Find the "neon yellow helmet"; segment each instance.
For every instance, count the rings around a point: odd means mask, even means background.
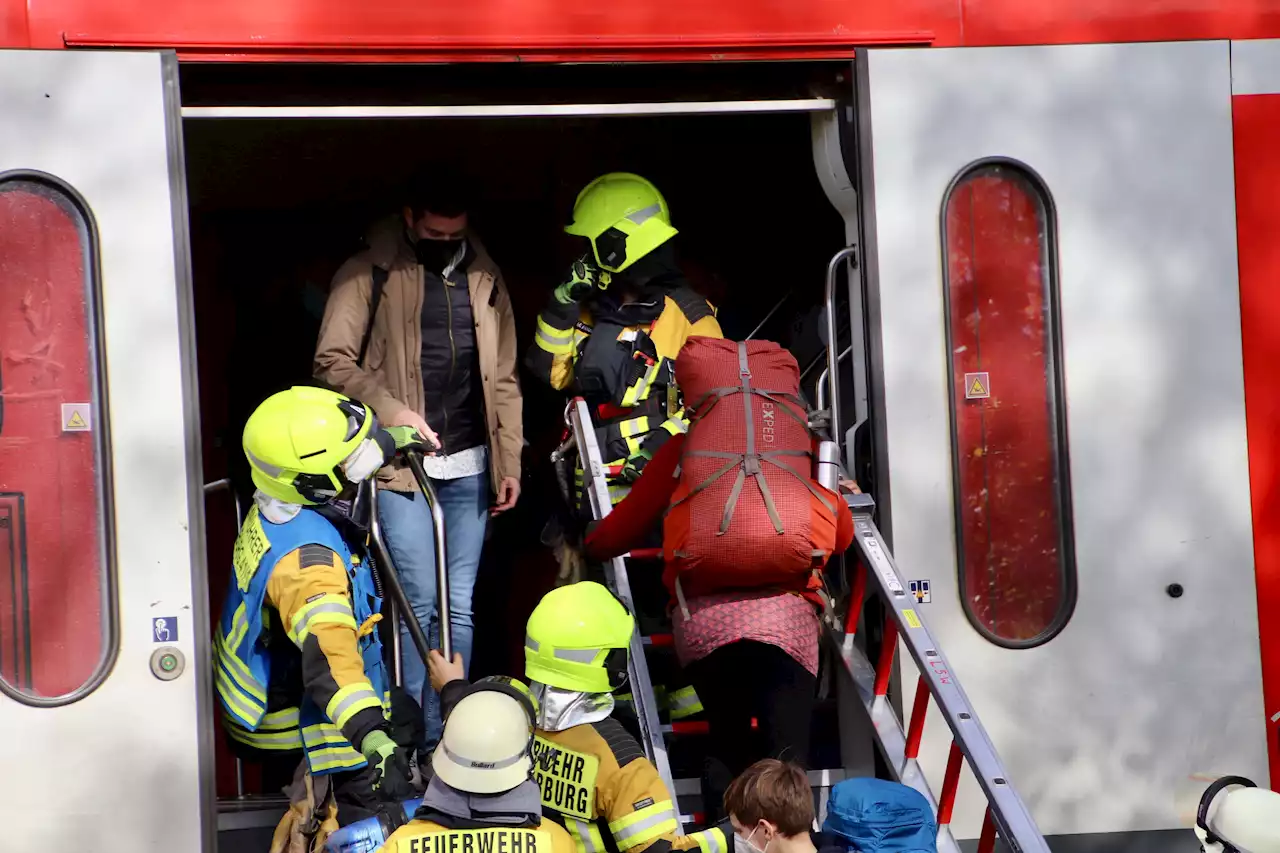
[[[628,649],[634,628],[634,618],[616,597],[604,586],[588,581],[557,588],[545,595],[534,610],[527,623],[525,654],[527,679],[561,689],[589,693],[612,692],[626,681]]]
[[[666,201],[656,187],[647,179],[632,173],[615,172],[604,175],[594,180],[581,191],[575,203],[572,223],[565,228],[566,233],[587,238],[599,268],[615,273],[624,270],[678,233],[672,226]]]
[[[274,394],[257,407],[246,423],[243,435],[243,447],[251,467],[252,480],[259,489],[270,496],[290,503],[317,505],[332,500],[352,485],[341,469],[342,464],[368,439],[377,421],[372,411],[360,403],[328,389],[300,386]]]

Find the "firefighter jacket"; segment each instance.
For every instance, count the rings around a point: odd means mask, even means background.
[[[385,728],[389,697],[381,644],[375,629],[381,605],[368,564],[354,555],[335,526],[316,511],[304,507],[293,519],[281,524],[271,523],[254,506],[241,529],[233,553],[234,579],[226,598],[215,641],[215,682],[229,736],[240,744],[261,750],[304,750],[311,773],[318,775],[364,767],[365,758],[353,747],[374,729]]]
[[[539,824],[522,827],[486,825],[479,821],[449,821],[446,816],[438,818],[459,825],[455,828],[430,820],[416,818],[395,830],[379,849],[379,853],[575,853],[573,841],[562,827],[546,819]]]
[[[667,853],[672,850],[698,850],[702,853],[728,853],[728,836],[721,826],[684,836],[678,835],[676,804],[653,765],[645,756],[639,744],[617,720],[611,719],[575,726],[560,732],[536,731],[534,746],[534,777],[541,787],[544,813],[564,825],[576,843],[578,853]]]
[[[620,473],[629,459],[638,473],[666,439],[686,431],[688,424],[674,380],[674,361],[688,337],[697,335],[719,338],[723,336],[710,304],[683,282],[675,285],[649,288],[643,302],[618,306],[606,302],[561,304],[555,300],[538,316],[535,340],[526,357],[526,366],[555,389],[580,394],[592,408],[597,440],[609,475],[611,501],[616,504],[630,489]],[[575,473],[581,490],[581,470]]]
[[[732,830],[727,823],[688,835],[677,835],[676,804],[653,765],[633,736],[616,720],[611,718],[555,732],[536,729],[533,750],[533,778],[539,787],[544,815],[566,829],[578,853],[669,853],[673,850],[730,853]],[[441,706],[446,717],[467,687],[467,682],[458,679],[445,685],[441,692]]]

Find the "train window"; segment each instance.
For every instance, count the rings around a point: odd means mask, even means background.
[[[956,530],[961,600],[971,624],[990,641],[1011,648],[1028,648],[1048,641],[1065,626],[1074,608],[1076,586],[1058,320],[1054,208],[1045,184],[1029,168],[1009,160],[986,160],[970,165],[957,176],[944,198],[942,216],[944,287],[947,317]]]
[[[0,317],[0,692],[29,705],[62,705],[86,696],[105,676],[115,655],[113,572],[105,402],[99,376],[101,360],[96,231],[87,207],[74,191],[55,178],[36,172],[0,172],[0,282],[4,282]]]

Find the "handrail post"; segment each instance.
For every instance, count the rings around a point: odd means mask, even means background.
[[[850,246],[839,251],[830,260],[827,268],[824,295],[826,314],[827,344],[827,382],[830,399],[830,410],[829,421],[832,439],[837,442],[841,450],[842,462],[844,458],[844,440],[840,428],[839,405],[839,384],[837,326],[835,316],[836,290],[836,279],[840,266],[851,259],[856,261],[857,246]]]
[[[439,628],[440,650],[446,661],[452,661],[453,651],[451,636],[448,566],[443,510],[433,485],[425,472],[420,454],[410,451],[406,456],[410,468],[428,504],[433,524],[436,570],[436,593]]]
[[[425,667],[427,663],[429,651],[429,643],[424,630],[418,621],[402,585],[382,534],[377,507],[376,484],[370,480],[360,485],[362,490],[367,490],[370,494],[370,536],[378,578],[382,583],[386,595],[402,614],[403,622]],[[395,629],[398,634],[399,628],[396,624]],[[422,697],[416,697],[420,702]]]
[[[387,596],[388,615],[391,626],[391,643],[393,680],[396,687],[403,687],[403,651],[400,630],[400,619],[404,618],[398,600],[393,596]],[[381,555],[387,552],[382,533],[379,515],[379,502],[376,484],[372,483],[366,487],[369,500],[370,529],[370,540],[378,559],[378,571],[374,578],[381,580]],[[408,618],[413,618],[412,610]]]
[[[236,532],[237,538],[239,530],[243,523],[243,515],[239,497],[234,491],[229,477],[203,484],[203,492],[206,497],[220,491],[227,491],[232,498],[236,524]],[[245,799],[243,767],[243,762],[238,756],[234,758],[236,799]]]

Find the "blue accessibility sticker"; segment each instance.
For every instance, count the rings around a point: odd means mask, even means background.
[[[176,617],[155,617],[152,619],[153,627],[153,642],[158,643],[170,643],[178,641],[179,637],[178,625],[178,621]]]

